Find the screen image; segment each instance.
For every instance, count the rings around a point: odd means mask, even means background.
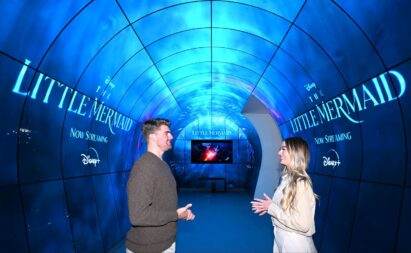
[[[208,163],[227,164],[231,164],[233,161],[233,147],[232,140],[191,140],[191,163]]]

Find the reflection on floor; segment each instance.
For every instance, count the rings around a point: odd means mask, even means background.
[[[253,198],[249,194],[243,191],[221,192],[214,193],[207,191],[179,191],[179,198],[180,206],[190,203],[194,204],[192,209],[196,216],[196,218],[193,222],[179,221],[178,225],[177,244],[176,252],[181,253],[209,253],[213,252],[238,253],[259,253],[272,252],[273,240],[273,229],[270,218],[266,215],[260,217],[252,212],[250,202]]]
[[[252,198],[249,194],[243,191],[215,192],[195,190],[179,190],[179,205],[182,206],[188,203],[193,203],[192,209],[196,216],[195,221],[179,221],[176,245],[176,253],[268,253],[272,252],[273,240],[273,229],[270,218],[266,215],[260,217],[252,212],[250,202]],[[109,252],[111,253],[125,253],[124,241]]]

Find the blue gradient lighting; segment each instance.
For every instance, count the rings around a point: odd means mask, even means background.
[[[128,228],[126,184],[133,162],[147,150],[141,127],[144,121],[153,117],[170,118],[173,148],[164,154],[164,160],[170,164],[179,187],[210,188],[212,183],[200,178],[220,178],[252,194],[259,180],[269,180],[260,168],[272,172],[281,169],[275,162],[262,166],[267,153],[275,157],[277,141],[290,136],[300,136],[307,140],[311,154],[309,171],[315,191],[320,197],[316,210],[316,232],[314,239],[318,252],[408,252],[411,247],[410,233],[411,221],[411,95],[411,1],[382,1],[226,0],[138,0],[71,1],[29,0],[10,1],[0,0],[0,187],[1,212],[0,221],[0,248],[5,252],[109,252],[123,239]],[[191,140],[225,140],[232,143],[232,162],[221,164],[192,164],[191,157]]]

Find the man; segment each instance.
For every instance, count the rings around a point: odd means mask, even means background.
[[[127,188],[128,196],[129,216],[132,225],[127,235],[126,244],[127,252],[175,252],[175,245],[177,225],[176,223],[178,219],[193,220],[195,216],[190,209],[192,205],[190,204],[178,209],[178,200],[175,180],[167,163],[162,160],[163,153],[171,148],[171,141],[173,137],[170,131],[170,122],[165,119],[151,119],[143,123],[143,135],[147,144],[147,152],[142,155],[135,163],[129,177]]]

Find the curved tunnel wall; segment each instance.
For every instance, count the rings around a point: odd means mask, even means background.
[[[315,243],[321,252],[405,252],[411,247],[407,228],[411,226],[410,103],[411,57],[410,16],[411,4],[407,1],[162,1],[108,1],[0,1],[0,119],[1,156],[0,160],[1,248],[11,252],[64,252],[96,250],[107,251],[123,237],[128,227],[125,186],[132,163],[145,149],[139,129],[142,121],[153,116],[167,117],[174,121],[174,135],[201,116],[226,118],[240,127],[251,124],[240,114],[251,95],[261,101],[279,126],[282,136],[301,135],[309,142],[312,155],[309,171],[320,199],[317,206]],[[258,136],[252,131],[245,136],[252,145],[258,145]]]
[[[243,113],[252,123],[254,125],[259,136],[264,136],[260,139],[261,145],[261,164],[260,169],[258,172],[258,180],[253,192],[254,198],[261,198],[263,194],[272,195],[280,180],[282,167],[279,162],[279,158],[277,155],[277,149],[281,146],[282,138],[278,127],[273,120],[266,108],[258,100],[253,97],[251,97],[244,108]]]

